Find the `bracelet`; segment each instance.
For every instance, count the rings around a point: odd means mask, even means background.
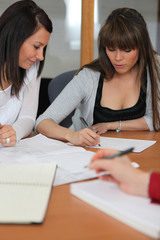
[[[116,130],[117,133],[121,131],[122,123],[120,119],[119,124],[119,126]]]

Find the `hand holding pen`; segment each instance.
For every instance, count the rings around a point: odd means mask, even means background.
[[[110,157],[108,156],[112,155],[116,152],[110,149],[104,149],[97,151],[97,153],[92,157],[91,162],[88,167],[92,170],[96,170],[97,173],[101,173],[106,171],[109,173],[98,177],[102,180],[108,181],[117,184],[120,189],[129,194],[136,195],[144,196],[147,197],[148,195],[148,182],[150,174],[149,172],[145,172],[138,169],[134,167],[133,166],[128,156],[124,155],[128,153],[133,151],[132,147],[130,150],[123,151],[123,154],[121,152],[121,157],[117,157],[113,159],[104,160],[105,157]]]
[[[86,128],[89,128],[89,125],[88,124],[83,117],[80,117],[80,119],[83,124]],[[98,144],[99,147],[102,147],[100,146],[102,145]]]
[[[120,157],[129,153],[133,152],[134,148],[132,147],[133,148],[129,148],[125,150],[117,152],[113,154],[109,154],[109,152],[113,153],[115,151],[107,149],[106,149],[99,151],[95,154],[91,160],[91,165],[92,163],[93,162],[98,159],[101,160],[106,160],[113,159],[117,157]],[[105,157],[106,153],[108,153],[107,156],[106,155]],[[89,166],[84,166],[87,167]]]

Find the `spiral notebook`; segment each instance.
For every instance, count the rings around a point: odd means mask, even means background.
[[[35,164],[0,164],[0,224],[23,224],[42,223],[44,219],[48,204],[54,178],[56,171],[56,163],[39,163]]]

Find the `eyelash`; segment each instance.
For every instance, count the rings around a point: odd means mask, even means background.
[[[123,51],[126,52],[127,52],[127,53],[132,51],[130,50],[132,49],[127,49]],[[111,52],[115,51],[115,49],[111,49],[109,48],[107,49]]]
[[[108,48],[109,51],[111,52],[115,51],[115,49]]]
[[[34,47],[36,50],[39,49],[39,46],[35,46],[34,44]]]
[[[131,52],[131,49],[126,49],[128,50],[123,50],[126,52]]]

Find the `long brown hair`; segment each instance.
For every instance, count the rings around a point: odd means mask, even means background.
[[[160,65],[158,61],[156,56],[157,54],[153,48],[151,42],[147,28],[146,23],[142,15],[134,9],[126,8],[119,8],[111,12],[105,23],[102,27],[99,33],[98,40],[98,44],[99,54],[98,58],[90,63],[83,66],[80,70],[84,68],[84,67],[89,68],[95,71],[100,71],[105,79],[109,80],[114,76],[115,70],[110,61],[106,53],[106,47],[111,48],[118,48],[122,50],[128,50],[139,49],[139,58],[137,63],[139,71],[138,73],[138,77],[142,82],[144,72],[147,66],[148,67],[151,84],[152,99],[153,115],[153,122],[154,130],[158,131],[160,128],[160,114],[158,110],[158,101],[160,98],[160,93],[158,88],[157,81],[160,82]]]
[[[25,40],[32,35],[42,26],[50,33],[52,32],[52,23],[47,14],[41,8],[37,6],[35,2],[31,0],[20,0],[8,7],[0,17],[0,73],[1,71],[0,78],[0,85],[3,89],[1,78],[2,77],[7,81],[11,80],[12,84],[11,95],[15,95],[18,96],[19,91],[23,85],[24,79],[26,72],[27,71],[19,67],[19,52],[20,48]],[[39,76],[43,68],[44,60],[40,61],[39,70],[38,69],[37,77]],[[46,46],[44,49],[44,57],[45,59]]]

